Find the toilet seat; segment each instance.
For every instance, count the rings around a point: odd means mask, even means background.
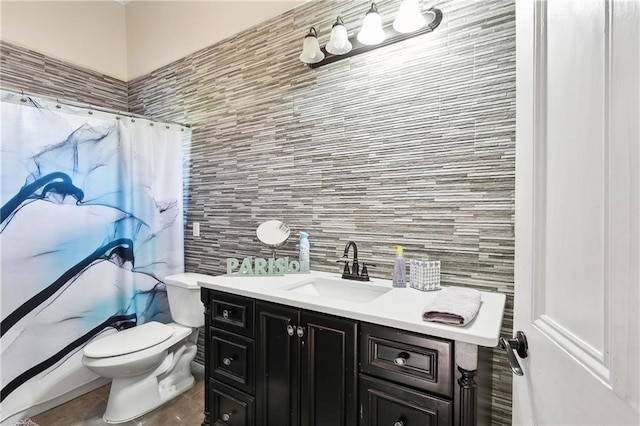
[[[170,338],[174,333],[175,329],[170,326],[153,321],[121,331],[98,339],[88,344],[84,349],[84,355],[89,358],[103,358],[120,356],[141,351],[154,346]]]

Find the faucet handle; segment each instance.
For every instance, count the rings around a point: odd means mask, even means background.
[[[346,275],[350,275],[349,260],[349,259],[345,257],[336,261],[338,262],[336,263],[344,263],[343,276],[343,277]]]
[[[367,267],[375,268],[377,266],[374,264],[369,263],[365,262],[362,262],[362,268],[360,276],[364,278],[366,278],[367,281],[369,281],[368,269]]]

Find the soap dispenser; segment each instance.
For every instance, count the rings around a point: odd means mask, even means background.
[[[309,234],[303,231],[300,232],[299,247],[299,254],[300,270],[303,272],[308,272],[310,269],[310,243],[308,238]]]
[[[406,287],[406,269],[405,260],[403,254],[403,248],[400,244],[396,248],[396,256],[394,264],[392,285],[396,288],[402,288]]]

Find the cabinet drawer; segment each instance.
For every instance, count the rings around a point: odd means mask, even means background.
[[[221,383],[214,380],[210,380],[210,405],[211,409],[210,416],[210,423],[216,426],[254,426],[254,398],[239,392]]]
[[[211,350],[210,359],[210,373],[212,377],[227,384],[235,387],[247,393],[253,394],[254,390],[254,344],[253,340],[249,339],[214,328],[210,328],[210,335]]]
[[[451,402],[396,385],[376,379],[361,375],[360,382],[361,426],[380,426],[403,425],[408,426],[412,425],[421,426],[452,426],[453,416]]]
[[[254,336],[254,300],[243,297],[215,291],[211,293],[210,305],[211,307],[211,325],[218,328],[253,338]]]
[[[370,375],[382,378],[422,390],[437,393],[444,396],[453,397],[453,381],[452,366],[453,346],[451,341],[426,336],[385,327],[362,323],[361,327],[360,344],[361,371]]]

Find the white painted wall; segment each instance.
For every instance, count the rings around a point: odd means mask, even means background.
[[[124,5],[115,1],[59,1],[1,0],[0,5],[1,24],[0,35],[3,40],[125,81],[133,79],[285,12],[302,3],[298,0],[271,1],[267,0],[205,1],[170,1],[136,0]]]
[[[127,4],[127,43],[128,77],[132,79],[148,73],[160,67],[222,40],[290,10],[304,1],[134,1]]]
[[[125,6],[114,1],[12,1],[2,0],[0,4],[1,25],[0,32],[2,39],[26,48],[123,80],[127,80],[126,47],[126,29]]]

